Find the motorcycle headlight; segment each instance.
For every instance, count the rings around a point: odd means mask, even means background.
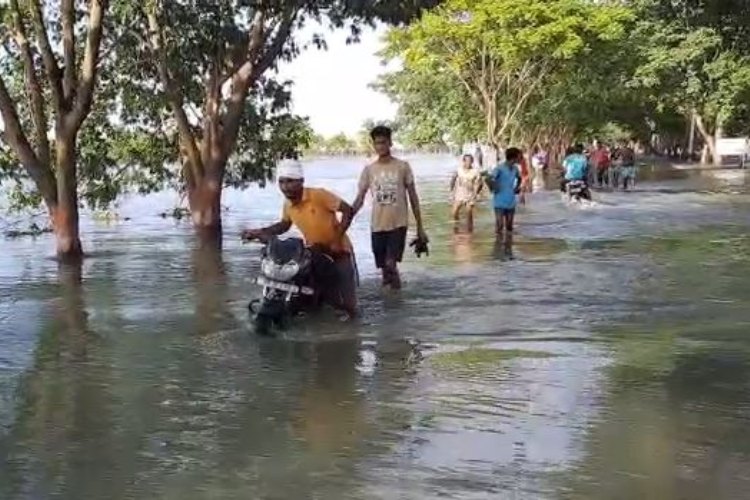
[[[269,259],[263,259],[261,266],[261,270],[264,276],[268,278],[280,281],[290,281],[299,271],[299,264],[293,261],[285,264],[278,264]]]

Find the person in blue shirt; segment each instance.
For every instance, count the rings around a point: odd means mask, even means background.
[[[583,145],[578,144],[573,148],[571,153],[567,155],[563,161],[564,174],[564,178],[561,184],[561,191],[565,192],[567,184],[572,181],[581,181],[586,183],[588,175],[588,160],[584,153]]]
[[[565,172],[565,180],[569,181],[578,180],[586,180],[588,172],[588,160],[584,153],[583,145],[579,144],[573,148],[573,153],[567,156],[563,161],[563,165]]]
[[[509,234],[513,232],[513,227],[516,204],[516,196],[519,192],[521,181],[521,176],[519,167],[522,157],[522,153],[520,149],[512,147],[505,151],[505,161],[497,165],[489,175],[489,186],[493,194],[493,204],[496,220],[496,234],[501,235],[504,229]]]

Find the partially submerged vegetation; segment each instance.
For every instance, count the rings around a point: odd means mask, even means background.
[[[516,349],[503,349],[480,347],[470,347],[467,349],[434,353],[427,358],[428,364],[440,371],[461,372],[467,371],[472,373],[476,373],[493,369],[505,362],[518,359],[544,359],[557,356],[551,352]]]

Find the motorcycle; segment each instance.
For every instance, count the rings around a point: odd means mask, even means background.
[[[567,195],[569,201],[574,201],[578,202],[587,201],[591,201],[591,194],[588,185],[585,181],[581,180],[574,180],[566,183],[565,187],[565,191]]]
[[[333,260],[329,255],[306,247],[303,240],[299,238],[280,239],[272,236],[266,241],[261,254],[260,274],[254,282],[262,288],[261,298],[251,301],[248,306],[251,314],[256,332],[263,335],[269,335],[273,327],[284,328],[290,318],[306,312],[317,310],[322,304],[325,290],[330,290],[336,283],[336,268]]]

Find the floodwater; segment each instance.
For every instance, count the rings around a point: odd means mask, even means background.
[[[434,157],[413,159],[432,243],[429,258],[408,256],[404,266],[405,288],[399,295],[381,293],[368,245],[368,216],[360,215],[352,229],[362,277],[360,324],[342,324],[330,313],[295,324],[278,339],[259,338],[250,332],[245,303],[259,292],[252,283],[260,248],[238,242],[239,229],[273,221],[280,213],[280,197],[274,186],[227,193],[223,253],[197,246],[187,223],[158,217],[177,202],[172,193],[123,200],[118,221],[90,217],[82,224],[89,257],[80,269],[60,268],[50,257],[53,245],[48,237],[0,242],[0,499],[496,499],[750,499],[750,178],[742,171],[678,171],[644,166],[634,193],[599,192],[594,207],[565,206],[555,190],[538,191],[520,212],[513,246],[494,242],[490,212],[482,206],[474,235],[455,234],[447,219],[446,185],[454,160]],[[324,186],[351,200],[362,161],[332,160],[308,165],[308,185]]]

